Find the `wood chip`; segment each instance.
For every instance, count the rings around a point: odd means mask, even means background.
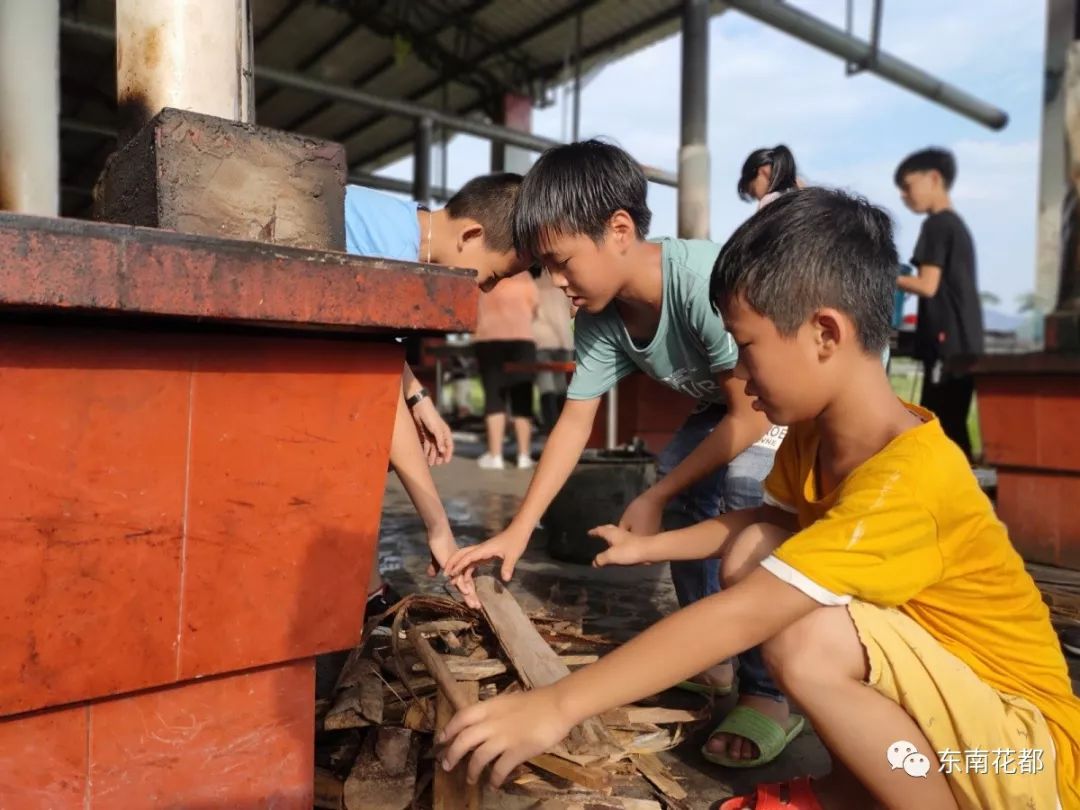
[[[676,780],[655,754],[636,754],[631,758],[639,772],[665,796],[676,801],[681,801],[689,797],[687,792]]]
[[[373,737],[364,747],[344,785],[344,810],[409,810],[413,802],[417,774],[416,769],[419,746],[413,740],[403,772],[395,776],[386,772],[374,751]]]
[[[658,707],[627,706],[602,713],[601,719],[607,726],[622,728],[643,724],[693,723],[702,719],[701,713],[688,710]]]
[[[441,633],[445,632],[452,633],[458,633],[469,630],[474,626],[473,622],[458,620],[437,620],[416,625],[416,627],[424,637],[429,638],[437,637]],[[398,636],[403,639],[407,636],[403,631]]]
[[[569,781],[595,790],[604,791],[610,789],[612,782],[611,775],[601,768],[576,764],[553,754],[542,754],[527,760],[530,765]]]
[[[390,776],[398,776],[404,772],[407,765],[410,751],[412,744],[413,733],[410,729],[388,726],[378,728],[376,733],[375,754],[386,773]]]
[[[370,725],[369,721],[362,716],[359,686],[352,686],[339,693],[332,706],[324,718],[322,725],[323,729],[329,731],[363,727]]]
[[[340,810],[343,806],[343,800],[344,784],[332,772],[321,768],[316,768],[314,778],[314,807],[326,810]]]
[[[432,733],[434,729],[434,700],[430,698],[421,698],[410,702],[402,721],[404,727],[413,731],[424,733]]]

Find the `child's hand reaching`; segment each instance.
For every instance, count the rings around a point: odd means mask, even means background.
[[[587,533],[591,536],[601,538],[608,544],[609,548],[595,557],[593,563],[594,567],[602,567],[608,565],[630,565],[647,564],[651,562],[647,554],[647,545],[653,538],[649,536],[640,536],[613,525],[610,524],[594,528]]]
[[[459,549],[448,526],[443,529],[429,532],[428,537],[428,542],[431,558],[427,571],[428,577],[435,577],[443,570],[447,562]],[[480,609],[481,605],[476,595],[471,577],[464,575],[449,578],[450,582],[461,594],[466,604],[472,609]]]
[[[476,784],[484,767],[493,762],[489,779],[493,786],[500,786],[513,769],[530,758],[548,750],[565,738],[573,724],[563,714],[552,688],[548,687],[521,693],[501,696],[471,706],[455,714],[437,740],[447,746],[440,757],[442,767],[450,771],[469,751],[474,750],[468,766],[468,781]]]

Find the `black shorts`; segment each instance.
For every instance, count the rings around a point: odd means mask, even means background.
[[[536,360],[536,347],[533,341],[482,341],[474,344],[476,358],[485,396],[484,415],[508,412],[508,405],[511,415],[519,417],[530,417],[532,413],[534,371],[507,370],[507,364],[533,364]]]

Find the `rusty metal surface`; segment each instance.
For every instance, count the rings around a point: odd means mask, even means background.
[[[478,292],[472,271],[232,240],[197,237],[152,229],[7,214],[0,214],[0,310],[72,311],[113,314],[179,316],[227,322],[247,322],[306,330],[458,332],[475,328]]]

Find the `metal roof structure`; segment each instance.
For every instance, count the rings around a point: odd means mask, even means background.
[[[313,91],[258,78],[258,68],[269,68],[340,87],[349,87],[385,98],[409,101],[456,115],[497,122],[505,94],[527,95],[538,106],[551,101],[551,88],[575,75],[574,57],[580,31],[580,70],[586,71],[677,32],[683,7],[681,0],[250,0],[256,67],[256,123],[343,142],[352,171],[371,172],[412,150],[416,124],[412,119],[360,107]],[[85,210],[88,192],[114,144],[111,134],[117,125],[115,46],[108,35],[114,24],[114,0],[62,0],[61,87],[63,210],[69,216]],[[720,13],[726,6],[711,1],[710,13]],[[436,140],[447,135],[437,127]]]

